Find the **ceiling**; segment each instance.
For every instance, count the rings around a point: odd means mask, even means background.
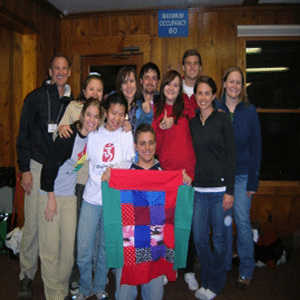
[[[125,0],[121,1],[107,0],[47,0],[65,15],[76,13],[96,12],[116,10],[144,9],[151,8],[166,8],[170,7],[175,8],[187,8],[196,6],[233,5],[243,5],[270,4],[291,4],[300,3],[300,0],[149,0]]]

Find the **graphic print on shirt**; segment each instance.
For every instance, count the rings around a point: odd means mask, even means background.
[[[113,143],[108,143],[104,146],[103,153],[102,161],[106,163],[109,162],[110,162],[114,159],[115,153],[115,147]]]
[[[83,151],[79,152],[77,155],[77,161],[74,169],[73,172],[76,173],[80,170],[87,158],[87,144],[85,144]]]

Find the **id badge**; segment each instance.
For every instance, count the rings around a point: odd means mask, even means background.
[[[55,123],[53,123],[49,122],[48,125],[48,133],[54,133],[57,128],[57,124]]]

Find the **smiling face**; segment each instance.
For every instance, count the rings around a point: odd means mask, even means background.
[[[125,119],[125,112],[126,108],[122,105],[118,103],[116,104],[111,104],[106,113],[105,111],[105,117],[107,118],[107,122],[105,126],[105,128],[109,131],[114,131],[121,127],[122,126]]]
[[[53,61],[51,66],[49,70],[49,74],[51,78],[51,84],[56,84],[58,88],[63,87],[66,83],[71,73],[68,63],[68,61],[63,57],[56,57]]]
[[[201,113],[203,113],[211,111],[213,108],[212,104],[215,97],[215,93],[214,95],[211,86],[206,83],[202,82],[198,84],[195,96],[197,104],[199,107],[201,111]]]
[[[189,56],[185,58],[184,63],[182,66],[182,71],[183,69],[185,79],[192,80],[196,80],[199,75],[201,70],[201,66],[199,60],[200,59],[196,56]]]
[[[180,79],[177,75],[172,81],[165,85],[163,92],[166,99],[166,103],[170,105],[173,105],[175,102],[179,94],[180,90]]]
[[[235,101],[239,101],[239,98],[242,92],[242,77],[239,71],[234,71],[230,73],[229,74],[225,82],[224,83],[224,87],[226,90],[226,98],[228,98]]]
[[[90,105],[85,111],[82,120],[82,127],[81,131],[82,135],[86,136],[88,133],[94,131],[98,127],[100,119],[100,114],[99,109],[98,107],[94,105]]]
[[[124,81],[122,82],[121,86],[121,90],[125,97],[128,103],[130,103],[133,101],[135,94],[137,90],[137,84],[135,78],[134,73],[130,72],[126,77]]]
[[[148,71],[144,73],[143,77],[140,79],[140,83],[142,87],[144,93],[150,94],[154,94],[156,92],[158,83],[158,77],[157,72],[151,69],[148,70]]]
[[[87,85],[86,89],[83,90],[84,95],[86,99],[90,98],[91,97],[96,98],[100,101],[102,100],[103,96],[103,86],[102,81],[94,78],[92,79],[91,79]]]
[[[156,143],[154,134],[148,131],[146,132],[140,132],[138,136],[137,142],[135,144],[135,149],[138,153],[139,159],[138,164],[141,165],[149,164],[153,164],[154,156],[156,149]]]

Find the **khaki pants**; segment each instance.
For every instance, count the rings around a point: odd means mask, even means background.
[[[38,258],[38,205],[40,182],[40,174],[43,165],[31,159],[30,164],[31,172],[33,179],[33,188],[31,191],[30,195],[25,195],[24,204],[24,209],[25,221],[24,226],[22,232],[22,238],[20,248],[20,273],[19,277],[21,281],[25,276],[33,280],[35,276],[37,270]]]
[[[47,194],[40,195],[38,208],[39,220],[39,242],[42,278],[43,279],[45,295],[47,300],[63,300],[68,294],[68,285],[70,276],[74,261],[74,246],[76,227],[76,196],[68,197],[56,197],[57,209],[57,215],[55,215],[53,221],[46,221],[44,214],[48,199]]]

